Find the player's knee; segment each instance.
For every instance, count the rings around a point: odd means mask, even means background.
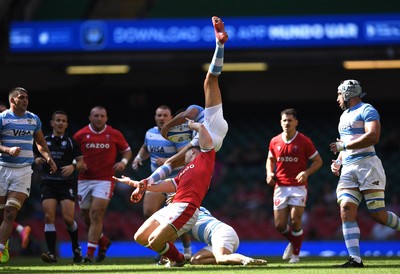
[[[191,256],[190,263],[190,264],[195,265],[199,265],[200,263],[200,261],[197,255],[196,258],[194,255],[192,258]]]
[[[337,193],[337,201],[340,206],[343,207],[350,203],[354,204],[358,206],[360,203],[362,199],[362,194],[358,191],[353,190],[349,189],[339,189]]]
[[[102,223],[102,222],[104,215],[104,210],[102,209],[95,209],[90,212],[90,220],[91,224],[98,224]]]
[[[295,218],[291,220],[290,224],[292,225],[292,229],[295,231],[297,231],[301,230],[302,226],[301,222],[301,218]]]
[[[15,198],[11,197],[9,198],[8,198],[6,202],[5,207],[11,207],[15,208],[19,211],[20,210],[22,206],[22,202]]]
[[[376,221],[382,224],[386,224],[387,218],[387,213],[386,215],[384,208],[385,210],[384,192],[382,191],[378,191],[380,192],[374,192],[366,194],[364,196],[369,213],[372,218]]]
[[[287,226],[287,225],[288,224],[284,223],[278,221],[276,222],[275,223],[275,227],[278,231],[282,233],[283,232],[286,230]]]
[[[74,218],[70,216],[66,216],[68,217],[63,217],[63,220],[67,227],[72,227],[74,224]]]
[[[3,219],[8,221],[13,222],[15,219],[19,211],[22,206],[22,204],[18,199],[14,198],[8,198],[5,205],[4,210]]]
[[[134,241],[141,245],[145,245],[147,244],[147,240],[145,243],[143,240],[144,239],[140,233],[136,232],[134,235]]]

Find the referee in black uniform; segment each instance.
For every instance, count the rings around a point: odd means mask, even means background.
[[[41,255],[42,260],[47,263],[57,263],[56,252],[56,231],[55,224],[57,205],[60,202],[62,216],[71,239],[73,256],[73,263],[80,263],[82,260],[82,254],[78,239],[78,226],[74,218],[75,212],[75,204],[77,197],[77,173],[82,171],[86,168],[81,151],[78,144],[71,138],[64,134],[68,126],[68,115],[63,111],[55,111],[52,116],[51,123],[53,130],[52,134],[44,136],[52,156],[58,168],[55,173],[50,173],[50,168],[45,159],[40,154],[36,146],[34,147],[35,159],[35,163],[38,167],[42,166],[41,175],[41,193],[42,207],[45,217],[45,223],[44,232],[48,251]],[[40,170],[38,168],[34,171]]]

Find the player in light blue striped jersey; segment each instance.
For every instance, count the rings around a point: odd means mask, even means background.
[[[189,233],[197,240],[208,244],[191,257],[191,264],[220,264],[243,265],[266,265],[268,261],[260,259],[254,259],[235,252],[237,251],[240,242],[236,231],[230,226],[214,217],[206,208],[200,206],[200,210],[197,222]]]
[[[223,21],[218,16],[213,16],[212,21],[214,28],[216,40],[216,48],[203,84],[205,100],[204,114],[204,119],[203,123],[210,134],[213,141],[213,145],[216,152],[221,149],[224,139],[228,131],[228,124],[224,117],[223,112],[222,96],[219,84],[219,77],[222,71],[224,60],[224,56],[225,44],[228,39],[228,35],[225,30]],[[166,178],[170,173],[173,168],[184,163],[184,156],[186,151],[195,146],[199,146],[199,141],[197,133],[189,144],[177,154],[170,158],[147,178],[142,180],[146,180],[146,184],[150,185],[158,181]],[[141,199],[143,190],[137,190],[134,195],[137,202]],[[167,138],[167,131],[162,131],[164,138]],[[181,120],[182,123],[187,121]]]
[[[371,105],[362,101],[364,94],[358,80],[349,79],[342,82],[339,86],[337,92],[337,102],[343,111],[338,127],[340,138],[330,144],[331,151],[335,154],[339,152],[338,158],[332,161],[331,170],[334,175],[340,176],[337,188],[337,200],[340,207],[343,235],[350,258],[347,262],[338,266],[345,268],[355,267],[360,268],[364,267],[361,257],[359,241],[360,237],[360,229],[357,222],[357,213],[359,205],[364,198],[371,217],[377,222],[400,232],[400,218],[393,212],[385,210],[385,197],[386,175],[381,161],[376,154],[374,146],[379,142],[381,131],[380,116],[377,110]]]
[[[4,212],[0,216],[6,216],[2,221],[0,228],[0,260],[3,261],[3,253],[8,254],[8,249],[5,253],[6,243],[9,238],[13,228],[13,224],[24,202],[30,196],[32,167],[31,166],[34,160],[33,147],[33,142],[35,142],[40,152],[50,166],[50,171],[55,172],[57,167],[51,156],[41,128],[42,124],[38,116],[26,110],[29,102],[28,92],[23,88],[17,87],[10,90],[9,95],[9,99],[10,109],[3,111],[0,115],[0,198],[0,210]]]

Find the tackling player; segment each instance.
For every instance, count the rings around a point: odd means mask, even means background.
[[[209,188],[215,164],[215,151],[213,148],[213,141],[204,124],[190,121],[188,123],[189,128],[198,132],[200,147],[194,146],[187,150],[185,154],[185,161],[186,165],[174,179],[166,179],[156,184],[149,185],[142,182],[133,181],[128,177],[123,176],[122,178],[113,177],[115,181],[121,182],[134,187],[157,192],[176,192],[173,201],[155,213],[143,223],[134,236],[136,242],[155,251],[169,259],[172,267],[182,267],[186,262],[184,255],[178,251],[176,247],[173,243],[179,237],[190,230],[197,221],[200,206]]]

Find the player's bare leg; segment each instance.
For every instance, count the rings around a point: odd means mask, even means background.
[[[224,44],[228,39],[228,35],[224,28],[224,24],[220,18],[215,16],[211,18],[213,23],[216,39],[216,47],[213,58],[204,82],[205,102],[205,106],[206,108],[221,104],[222,100],[221,93],[218,82],[218,77],[221,73],[223,65],[224,53]]]

